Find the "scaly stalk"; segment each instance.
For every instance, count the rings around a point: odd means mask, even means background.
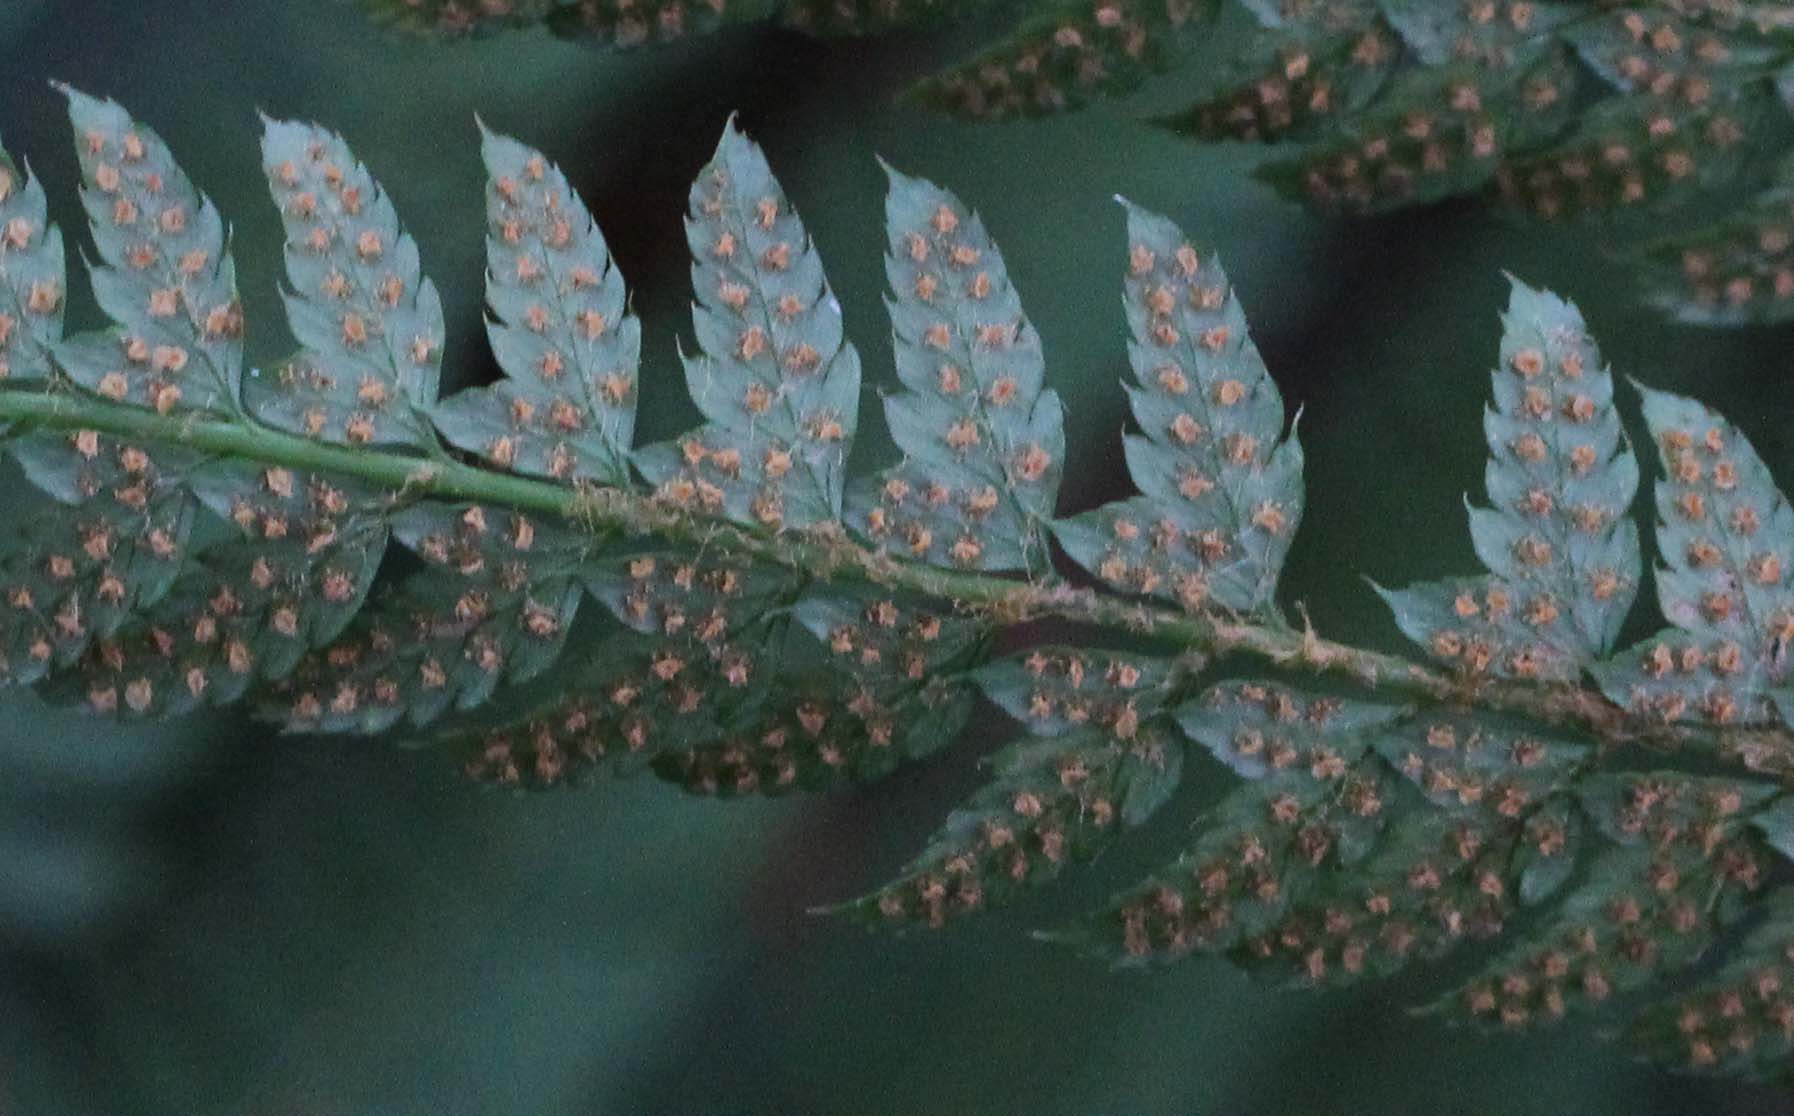
[[[238,420],[160,414],[69,392],[0,390],[0,423],[21,423],[56,431],[86,430],[182,447],[225,457],[357,479],[410,497],[485,503],[562,519],[590,531],[717,546],[826,580],[848,578],[952,601],[963,610],[986,613],[1005,623],[1052,619],[1150,637],[1201,655],[1244,657],[1283,667],[1346,677],[1380,692],[1523,716],[1550,725],[1587,731],[1608,744],[1637,743],[1665,749],[1695,748],[1779,776],[1794,774],[1794,734],[1776,728],[1717,728],[1649,723],[1628,715],[1590,687],[1554,683],[1498,682],[1472,684],[1406,658],[1324,639],[1308,627],[1299,630],[1278,622],[1176,612],[1085,588],[952,571],[890,557],[853,542],[835,527],[777,533],[753,530],[716,518],[674,509],[636,490],[561,485],[449,461],[322,443]]]

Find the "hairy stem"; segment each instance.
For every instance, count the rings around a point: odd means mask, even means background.
[[[1561,683],[1489,682],[1471,683],[1406,658],[1323,639],[1310,628],[1173,611],[1078,587],[954,571],[891,557],[853,542],[836,526],[799,532],[768,533],[676,508],[634,490],[567,486],[461,463],[318,442],[248,422],[155,412],[67,392],[0,390],[0,424],[25,424],[47,430],[84,430],[180,446],[209,454],[352,478],[411,496],[492,504],[567,520],[595,533],[659,537],[670,541],[717,546],[826,580],[845,577],[952,601],[963,610],[985,613],[1002,622],[1055,619],[1146,636],[1208,655],[1237,655],[1292,669],[1347,676],[1368,687],[1404,696],[1526,716],[1542,723],[1587,732],[1610,744],[1637,743],[1670,748],[1698,746],[1712,756],[1794,779],[1794,735],[1781,728],[1715,728],[1642,722],[1589,688]]]

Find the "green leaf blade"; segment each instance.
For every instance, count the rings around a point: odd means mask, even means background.
[[[1236,949],[1279,922],[1329,865],[1356,862],[1375,844],[1396,787],[1385,767],[1365,751],[1370,738],[1402,714],[1399,709],[1312,695],[1278,685],[1251,681],[1219,685],[1176,713],[1184,732],[1247,779],[1200,821],[1190,849],[1178,861],[1123,894],[1064,937],[1123,963],[1169,962],[1196,953],[1221,953]]]
[[[812,585],[792,607],[791,616],[806,635],[796,641],[824,654],[821,664],[807,665],[797,648],[787,647],[784,666],[764,706],[716,740],[658,758],[656,774],[700,796],[780,795],[794,791],[822,791],[883,778],[902,764],[934,754],[953,742],[971,714],[976,690],[968,674],[986,658],[990,623],[946,614],[922,601],[860,589]]]
[[[1288,13],[1265,5],[1246,4],[1267,27],[1241,55],[1228,59],[1218,89],[1194,105],[1157,121],[1172,131],[1206,141],[1229,139],[1270,143],[1308,138],[1324,130],[1335,119],[1353,116],[1370,105],[1403,58],[1400,40],[1372,0],[1350,0],[1341,3],[1295,6]]]
[[[1780,324],[1794,318],[1794,189],[1786,185],[1787,172],[1785,168],[1778,183],[1722,219],[1672,234],[1646,248],[1636,256],[1647,300],[1684,323],[1713,327]]]
[[[1263,165],[1259,175],[1284,194],[1329,214],[1372,215],[1481,191],[1494,180],[1505,156],[1540,146],[1560,134],[1570,122],[1576,76],[1556,45],[1542,42],[1518,51],[1512,65],[1490,68],[1469,60],[1408,69],[1391,76],[1379,97],[1361,114],[1340,120],[1299,155]]]
[[[1668,721],[1705,721],[1722,724],[1770,720],[1769,702],[1785,684],[1787,644],[1794,631],[1794,592],[1789,581],[1794,555],[1794,514],[1759,455],[1729,422],[1692,399],[1641,387],[1645,417],[1666,474],[1655,489],[1658,549],[1664,563],[1657,576],[1659,606],[1673,628],[1605,665],[1597,674],[1610,699],[1638,713]]]
[[[910,95],[928,105],[963,117],[990,119],[1051,114],[1081,107],[1095,96],[1129,92],[1182,57],[1199,32],[1209,30],[1219,6],[1214,0],[1107,0],[1093,7],[1084,3],[1064,4],[1026,19],[1011,32],[966,61],[917,85]]]
[[[702,355],[684,357],[687,386],[709,422],[679,439],[639,451],[634,461],[664,502],[764,527],[801,527],[840,520],[846,462],[857,425],[860,373],[858,354],[843,338],[841,309],[823,273],[820,257],[762,153],[730,120],[713,158],[692,187],[687,235],[693,255],[694,325]]]
[[[1692,202],[1716,192],[1740,174],[1753,154],[1753,139],[1761,134],[1774,110],[1764,82],[1703,98],[1693,104],[1672,97],[1640,92],[1606,98],[1581,117],[1573,130],[1547,149],[1521,154],[1504,162],[1497,181],[1506,202],[1544,218],[1632,210],[1658,211]]]
[[[790,572],[715,555],[669,549],[590,558],[578,570],[579,579],[610,615],[601,623],[601,642],[536,689],[549,691],[497,704],[467,722],[453,724],[430,742],[464,758],[464,772],[479,781],[524,789],[546,789],[663,767],[680,755],[715,744],[737,726],[759,720],[776,702],[776,678],[785,643],[786,611],[797,590]]]
[[[186,554],[195,508],[184,492],[161,490],[153,481],[145,484],[142,507],[108,506],[100,500],[25,520],[0,556],[0,685],[33,684],[79,661],[95,641],[111,637],[133,614],[163,598],[177,577]],[[100,695],[95,708],[108,705],[107,695]]]
[[[445,332],[440,296],[421,270],[416,242],[403,230],[389,197],[337,134],[315,125],[265,118],[262,165],[286,232],[287,309],[290,326],[305,351],[274,373],[249,380],[247,402],[258,418],[284,430],[331,442],[427,449],[437,445],[428,414],[437,400]]]
[[[237,412],[242,371],[243,319],[221,217],[179,168],[165,144],[117,105],[65,88],[83,180],[82,198],[102,264],[91,271],[96,298],[117,326],[103,334],[84,335],[54,347],[56,362],[76,383],[104,397],[166,413],[177,411]]]
[[[553,664],[564,646],[583,592],[575,575],[588,545],[577,535],[518,513],[476,505],[418,505],[390,518],[393,535],[430,566],[363,610],[338,639],[300,659],[289,675],[260,695],[260,711],[295,731],[374,734],[403,722],[424,726],[451,710],[468,710],[487,701],[501,683],[527,681]]]
[[[1762,855],[1740,824],[1751,802],[1752,789],[1730,781],[1664,773],[1659,775],[1608,776],[1590,780],[1581,798],[1605,836],[1618,843],[1597,854],[1584,879],[1563,897],[1549,921],[1512,945],[1458,991],[1441,999],[1436,1009],[1452,1016],[1512,1029],[1553,1022],[1571,1012],[1594,1010],[1612,997],[1650,985],[1696,962],[1725,925],[1737,918],[1741,899],[1762,885]]]
[[[194,470],[188,484],[206,509],[229,525],[230,538],[198,550],[168,594],[143,610],[123,629],[101,641],[74,670],[57,679],[46,692],[65,701],[85,701],[91,710],[135,717],[175,716],[206,705],[221,706],[239,702],[255,682],[283,678],[305,653],[336,638],[358,612],[370,590],[388,541],[384,495],[341,480],[230,461],[213,461]]]
[[[1737,946],[1724,968],[1669,998],[1646,1006],[1627,1025],[1621,1039],[1626,1047],[1667,1068],[1700,1074],[1772,1080],[1783,1076],[1794,1053],[1794,1005],[1788,994],[1794,983],[1794,910],[1787,895],[1777,895],[1763,903],[1762,919]]]
[[[1517,52],[1586,15],[1579,4],[1569,3],[1500,2],[1492,5],[1456,2],[1437,3],[1432,0],[1378,0],[1384,14],[1423,63],[1436,66],[1468,60],[1492,70],[1512,67]]]
[[[1181,778],[1182,752],[1177,743],[1154,731],[1124,744],[1103,733],[1080,733],[1010,746],[994,758],[995,779],[950,816],[928,847],[898,878],[845,908],[893,929],[918,924],[936,929],[952,919],[1016,899],[1028,889],[1056,878],[1070,862],[1090,859],[1109,843],[1121,827],[1142,824],[1169,797]]]
[[[402,33],[451,41],[540,24],[554,11],[565,4],[565,0],[503,0],[499,3],[475,3],[468,0],[357,0],[359,6],[369,19],[378,25]]]
[[[560,170],[539,153],[507,137],[483,131],[483,153],[487,169],[487,301],[493,315],[487,330],[506,378],[496,385],[459,392],[435,408],[435,424],[451,444],[516,473],[626,488],[638,387],[641,333],[639,320],[627,310],[627,291],[601,233]]]
[[[1471,676],[1573,680],[1609,651],[1633,602],[1642,570],[1636,530],[1627,513],[1638,483],[1638,468],[1613,406],[1612,378],[1576,306],[1515,281],[1503,324],[1499,366],[1492,374],[1493,404],[1483,422],[1490,453],[1484,477],[1491,507],[1470,511],[1471,538],[1490,577],[1427,583],[1383,594],[1404,633],[1430,653]]]
[[[1096,509],[1055,525],[1056,535],[1072,559],[1118,591],[1168,599],[1193,610],[1216,606],[1243,612],[1259,612],[1273,603],[1277,580],[1303,511],[1302,453],[1293,431],[1285,438],[1283,401],[1248,333],[1244,312],[1218,259],[1202,257],[1178,227],[1162,216],[1128,205],[1130,259],[1124,297],[1131,333],[1130,360],[1138,386],[1129,388],[1132,411],[1144,434],[1125,441],[1130,474],[1145,496]]]
[[[888,274],[897,371],[905,390],[885,399],[892,436],[906,456],[904,463],[857,482],[849,498],[848,523],[878,547],[911,559],[960,569],[1045,571],[1049,566],[1044,527],[1053,512],[1065,454],[1062,408],[1056,393],[1045,387],[1045,366],[1039,339],[1011,283],[1001,255],[978,218],[950,193],[931,183],[887,168]]]
[[[0,381],[12,384],[46,381],[52,374],[51,352],[62,336],[67,285],[63,243],[60,230],[47,222],[47,201],[41,184],[20,168],[6,151],[0,147]]]
[[[1110,736],[1126,742],[1139,734],[1143,723],[1157,714],[1169,698],[1175,664],[1172,660],[1132,654],[1070,647],[1040,647],[996,661],[977,672],[976,680],[984,695],[1036,736],[1058,736],[1074,732]]]

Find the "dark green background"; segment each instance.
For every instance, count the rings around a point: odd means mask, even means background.
[[[121,731],[8,693],[0,706],[0,1115],[81,1113],[1540,1113],[1794,1112],[1765,1090],[1675,1078],[1629,1062],[1581,1026],[1524,1039],[1453,1032],[1404,1013],[1431,986],[1421,980],[1316,996],[1274,991],[1207,961],[1147,975],[1113,973],[1025,936],[1171,853],[1190,810],[1124,845],[1054,898],[941,936],[893,939],[801,913],[891,872],[976,777],[974,748],[856,794],[772,803],[705,804],[646,780],[524,800],[465,787],[429,757],[366,741],[290,738],[227,716]],[[824,44],[757,28],[651,54],[599,55],[531,33],[448,49],[390,39],[328,0],[0,1],[0,138],[44,177],[72,245],[83,244],[70,139],[52,78],[120,99],[164,136],[232,223],[257,361],[288,348],[277,300],[279,227],[258,173],[256,108],[340,128],[391,192],[450,308],[449,384],[491,376],[479,326],[482,212],[474,114],[547,150],[579,185],[608,234],[648,327],[642,436],[663,437],[693,420],[672,357],[688,294],[680,224],[686,188],[732,108],[764,146],[820,246],[867,364],[867,409],[892,382],[881,302],[881,177],[873,154],[949,185],[986,216],[1045,342],[1052,381],[1067,400],[1072,458],[1060,508],[1076,511],[1122,491],[1122,220],[1115,192],[1170,213],[1225,255],[1308,448],[1309,512],[1283,584],[1327,632],[1393,648],[1399,637],[1362,578],[1394,583],[1475,568],[1459,501],[1481,485],[1480,415],[1508,269],[1580,301],[1618,371],[1702,396],[1731,413],[1785,479],[1794,482],[1788,331],[1715,334],[1671,328],[1630,304],[1625,272],[1597,233],[1515,227],[1466,205],[1349,227],[1318,223],[1250,182],[1253,151],[1187,147],[1110,106],[1052,122],[969,127],[894,105],[893,92],[962,39]],[[859,466],[889,459],[881,421],[866,422]],[[79,282],[70,327],[99,321]],[[1201,64],[1139,102],[1171,102]]]

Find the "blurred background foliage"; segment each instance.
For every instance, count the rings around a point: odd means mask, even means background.
[[[1147,975],[1112,973],[1024,934],[1173,854],[1177,825],[1136,837],[1051,898],[937,937],[885,938],[804,911],[878,883],[976,781],[976,744],[863,792],[823,799],[706,804],[645,780],[525,799],[476,791],[431,757],[368,741],[282,737],[234,717],[195,718],[124,733],[9,691],[0,727],[0,1113],[962,1113],[1768,1113],[1794,1110],[1769,1089],[1675,1078],[1629,1062],[1579,1026],[1520,1040],[1447,1030],[1407,1014],[1425,978],[1319,996],[1274,990],[1208,961]],[[1170,214],[1225,255],[1308,449],[1309,511],[1283,583],[1325,632],[1395,649],[1401,637],[1361,578],[1395,584],[1474,567],[1460,497],[1481,484],[1480,413],[1508,270],[1579,300],[1617,371],[1702,397],[1735,419],[1786,483],[1794,481],[1794,378],[1786,329],[1716,333],[1675,327],[1636,305],[1609,266],[1601,230],[1516,225],[1469,204],[1353,224],[1327,224],[1277,200],[1249,177],[1256,150],[1178,145],[1135,118],[1189,90],[1042,122],[967,126],[893,103],[894,93],[980,34],[821,42],[772,28],[743,28],[667,50],[601,56],[532,32],[446,47],[382,36],[350,8],[314,0],[0,0],[0,137],[46,179],[57,220],[83,243],[72,148],[54,78],[118,99],[159,130],[233,224],[254,359],[280,357],[278,220],[257,172],[258,108],[340,128],[389,189],[444,293],[452,326],[445,389],[492,376],[480,329],[481,181],[474,113],[560,160],[605,227],[647,327],[641,440],[665,437],[695,420],[676,376],[675,335],[687,331],[683,197],[732,109],[766,149],[819,244],[868,368],[867,402],[893,383],[881,304],[882,179],[873,154],[948,184],[986,216],[1044,340],[1052,382],[1066,398],[1072,455],[1061,511],[1082,509],[1121,493],[1123,229],[1115,192]],[[876,421],[863,431],[859,468],[889,460],[890,443]],[[0,517],[16,514],[19,486],[0,479]],[[70,327],[99,321],[78,288]]]

